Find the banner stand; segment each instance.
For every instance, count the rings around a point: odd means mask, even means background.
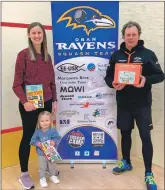
[[[70,168],[73,169],[74,167],[74,161],[72,159],[70,162]]]
[[[118,51],[118,31],[119,9],[119,2],[75,2],[61,2],[51,2],[53,42],[54,60],[54,64],[57,98],[58,102],[57,103],[56,126],[61,138],[57,149],[62,159],[62,163],[70,164],[70,168],[74,168],[74,165],[80,163],[96,163],[101,164],[103,169],[105,169],[108,163],[116,163],[118,158],[117,143],[117,121],[116,90],[112,88],[109,88],[105,82],[105,77],[110,58],[113,52]]]
[[[73,169],[74,169],[74,161],[72,159],[70,162],[70,168]],[[106,169],[106,161],[104,160],[102,160],[102,168],[105,169]]]

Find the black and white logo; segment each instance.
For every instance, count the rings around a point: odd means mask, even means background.
[[[116,120],[112,118],[108,119],[107,119],[105,123],[105,126],[110,129],[114,128],[116,125]]]
[[[81,71],[85,71],[85,69],[81,68],[86,64],[81,65],[81,66],[71,63],[63,63],[65,64],[61,64],[61,65],[57,67],[57,70],[61,71],[59,72],[68,73],[75,73]]]
[[[70,119],[62,119],[64,120],[59,120],[61,126],[62,125],[69,125],[70,123]]]
[[[92,132],[92,145],[97,146],[104,145],[105,141],[105,133],[103,132]]]
[[[60,95],[61,100],[73,100],[71,99],[75,96],[73,95]]]
[[[79,112],[75,110],[65,110],[61,112],[60,111],[59,115],[64,115],[62,116],[70,117],[74,116],[79,115]]]
[[[85,89],[84,86],[61,86],[60,91],[61,92],[67,93],[68,92],[84,92]]]

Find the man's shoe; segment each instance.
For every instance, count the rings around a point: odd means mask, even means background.
[[[117,166],[115,168],[114,167],[112,171],[114,172],[112,173],[118,175],[123,173],[127,171],[131,171],[133,169],[132,164],[127,163],[126,160],[122,159],[122,160],[117,162]]]
[[[154,177],[152,172],[146,172],[145,177],[145,181],[147,188],[147,190],[157,190],[157,186],[155,182]]]

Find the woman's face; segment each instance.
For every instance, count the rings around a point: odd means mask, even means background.
[[[41,44],[43,41],[43,32],[42,28],[38,27],[40,26],[36,26],[32,28],[31,29],[28,35],[28,36],[31,40],[34,46],[37,45],[41,45]]]

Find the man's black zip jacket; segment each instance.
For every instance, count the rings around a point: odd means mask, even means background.
[[[139,40],[137,46],[135,47],[130,51],[126,49],[125,42],[122,43],[119,50],[113,53],[110,59],[109,65],[106,72],[105,81],[107,85],[111,88],[113,88],[112,83],[114,79],[114,74],[115,64],[118,63],[127,63],[128,58],[128,54],[131,54],[130,61],[130,63],[142,63],[142,74],[146,79],[145,85],[141,88],[137,88],[131,85],[129,85],[125,86],[122,90],[118,90],[116,91],[116,95],[117,105],[126,107],[131,106],[137,106],[135,107],[143,106],[152,105],[152,91],[151,93],[152,84],[155,84],[161,82],[165,79],[165,76],[161,68],[157,58],[154,52],[144,47],[144,42],[143,40]]]

